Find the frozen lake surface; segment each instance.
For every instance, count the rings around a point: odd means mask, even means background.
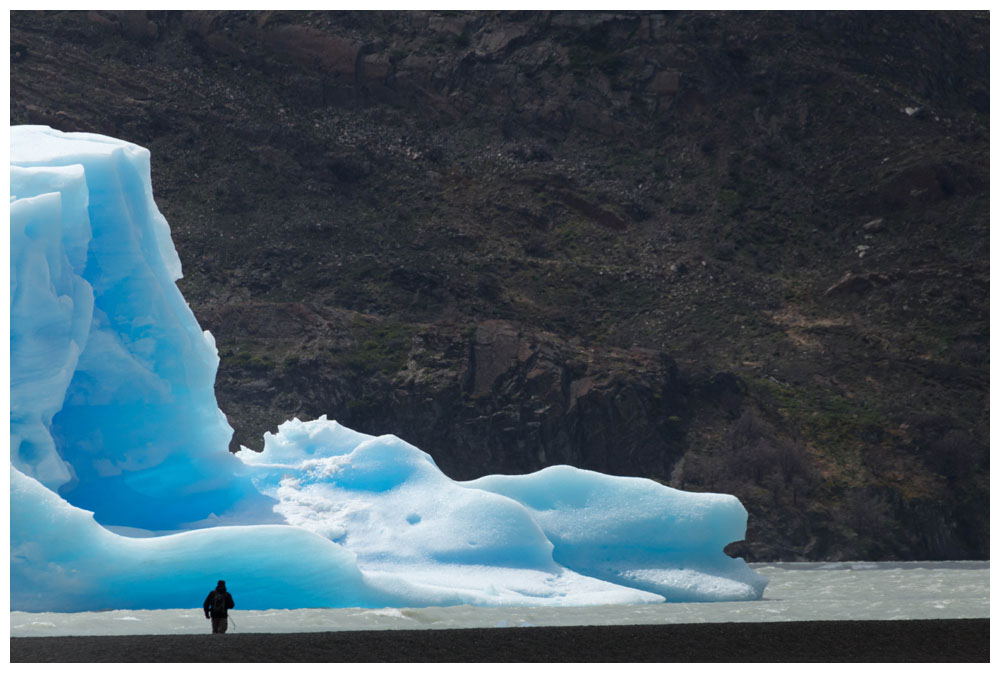
[[[849,562],[845,563],[799,563],[751,564],[755,570],[771,579],[762,601],[701,603],[670,603],[651,605],[583,607],[474,607],[268,610],[231,612],[230,631],[271,633],[395,629],[433,629],[493,627],[659,624],[713,622],[752,622],[867,619],[879,620],[989,618],[989,562],[943,562],[879,563]],[[192,587],[191,610],[137,610],[75,613],[10,613],[10,636],[201,634],[211,632],[200,608],[200,600],[212,587]],[[239,587],[230,587],[239,605]]]

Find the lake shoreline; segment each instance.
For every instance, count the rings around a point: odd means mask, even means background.
[[[989,662],[989,618],[930,620],[879,620],[673,624],[659,625],[539,627],[227,634],[111,636],[10,637],[11,663],[44,662],[399,662],[795,662],[799,661],[876,662]]]

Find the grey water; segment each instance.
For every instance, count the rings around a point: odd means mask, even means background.
[[[945,562],[877,563],[862,562],[750,564],[753,569],[770,579],[762,601],[573,607],[479,607],[471,606],[365,609],[232,610],[229,632],[268,633],[400,629],[496,628],[535,626],[612,625],[724,622],[772,622],[779,621],[949,619],[989,617],[989,561],[951,561]],[[10,636],[198,634],[211,632],[200,606],[201,594],[194,588],[191,610],[126,610],[74,613],[10,613]]]

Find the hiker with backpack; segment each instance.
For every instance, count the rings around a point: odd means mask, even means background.
[[[225,580],[219,580],[216,589],[209,593],[203,604],[206,618],[211,618],[212,622],[212,633],[226,633],[228,625],[228,610],[234,607],[234,602],[232,596],[226,589]]]

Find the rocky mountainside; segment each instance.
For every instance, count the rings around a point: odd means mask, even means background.
[[[747,540],[731,550],[752,560],[988,558],[989,552],[989,74],[989,13],[134,12],[11,12],[11,121],[121,137],[151,148],[154,191],[185,267],[181,290],[221,351],[217,398],[235,428],[234,447],[261,448],[263,434],[288,418],[327,415],[365,433],[394,433],[426,450],[452,478],[524,472],[559,463],[738,495],[751,513]]]

